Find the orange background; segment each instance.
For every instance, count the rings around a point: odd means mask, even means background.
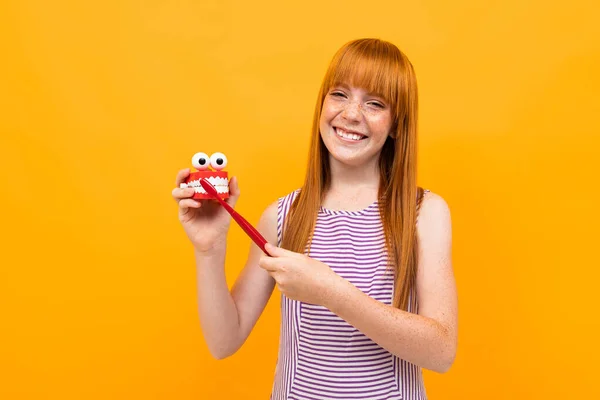
[[[421,88],[419,183],[444,197],[451,206],[454,228],[454,262],[460,302],[460,342],[455,366],[446,374],[424,373],[430,399],[599,399],[598,378],[598,210],[600,54],[600,7],[595,0],[560,2],[512,0],[488,3],[475,0],[367,3],[363,1],[294,3],[229,1],[124,1],[86,2],[6,0],[0,4],[0,103],[0,162],[2,230],[0,258],[0,399],[267,399],[271,389],[278,341],[279,298],[275,295],[242,350],[223,362],[211,359],[200,332],[195,301],[195,273],[191,248],[178,222],[171,191],[177,170],[190,166],[193,153],[223,151],[229,158],[228,172],[239,177],[242,194],[237,209],[254,224],[267,204],[301,185],[316,94],[329,60],[341,44],[358,37],[379,37],[396,43],[413,60]],[[251,241],[233,224],[226,270],[231,284],[241,268]]]

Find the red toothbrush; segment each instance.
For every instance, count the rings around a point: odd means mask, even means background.
[[[200,183],[206,192],[214,198],[218,200],[220,203],[238,224],[248,235],[262,250],[267,255],[272,256],[265,250],[265,245],[267,242],[261,234],[247,221],[219,196],[218,192],[210,182],[204,178],[200,178]]]

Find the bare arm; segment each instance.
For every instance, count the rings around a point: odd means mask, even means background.
[[[380,345],[399,357],[422,367],[438,372],[446,372],[454,361],[457,345],[457,298],[451,258],[451,222],[449,209],[446,203],[440,196],[430,193],[424,199],[421,207],[417,233],[420,242],[419,261],[416,285],[419,308],[418,315],[389,306],[370,297],[345,280],[339,279],[339,289],[334,291],[326,306]]]
[[[200,321],[204,336],[212,355],[218,359],[225,358],[235,353],[246,340],[264,309],[274,289],[274,281],[269,274],[258,266],[259,261],[262,251],[252,242],[247,261],[230,292],[227,283],[224,269],[225,259],[225,246],[221,249],[207,253],[195,252],[197,270],[198,302]],[[277,245],[277,201],[264,211],[256,227],[269,243]]]

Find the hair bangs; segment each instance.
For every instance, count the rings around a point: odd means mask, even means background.
[[[399,61],[395,52],[384,43],[371,41],[369,42],[357,42],[353,46],[349,46],[334,59],[326,80],[326,91],[339,84],[347,84],[365,89],[368,93],[380,97],[395,111],[398,104],[398,94],[399,84],[397,80],[399,69]]]

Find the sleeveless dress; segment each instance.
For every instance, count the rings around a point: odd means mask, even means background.
[[[427,400],[421,368],[397,357],[381,347],[338,316],[322,306],[292,300],[281,295],[281,324],[279,348],[271,400],[322,400],[326,399],[413,400]],[[393,275],[387,268],[388,260],[384,242],[384,232],[377,201],[363,210],[353,212],[329,210],[321,207],[318,213],[312,244],[308,255],[325,263],[339,275],[348,280],[368,295],[388,305],[393,302]],[[279,245],[281,244],[283,222],[299,189],[278,200],[277,228]],[[408,312],[417,312],[416,296],[411,292]]]

